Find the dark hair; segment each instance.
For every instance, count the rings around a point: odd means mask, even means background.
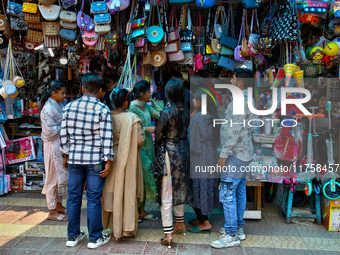
[[[65,88],[65,84],[64,83],[59,81],[54,80],[52,81],[51,81],[49,85],[46,85],[43,89],[41,100],[41,109],[43,108],[46,102],[50,96],[51,96],[52,92],[57,92],[61,90],[63,88]]]
[[[238,81],[239,80],[242,81],[244,86],[244,89],[247,89],[249,87],[254,87],[254,73],[253,71],[249,69],[248,69],[239,68],[235,69],[235,73]]]
[[[96,75],[90,73],[86,73],[81,79],[81,83],[82,85],[88,93],[92,94],[96,94],[102,87],[103,89],[103,83],[101,79]]]
[[[141,93],[145,94],[145,93],[151,89],[150,84],[149,82],[145,80],[140,80],[142,81],[137,82],[134,87],[133,90],[133,94],[134,98],[133,99],[135,100],[139,98]]]
[[[105,75],[103,81],[104,84],[102,88],[105,92],[109,91],[111,89],[110,87],[110,83],[111,81],[116,82],[120,79],[119,78],[117,74],[112,74],[110,75]]]
[[[175,71],[171,73],[171,76],[176,78],[179,79],[183,79],[183,76],[181,72]]]
[[[125,98],[128,103],[128,107],[129,107],[132,99],[132,93],[126,89],[121,89],[115,88],[112,93],[111,92],[110,98],[116,108],[118,107],[122,107],[125,101]]]
[[[203,94],[207,95],[207,111],[211,117],[211,123],[209,123],[213,128],[213,134],[214,144],[216,145],[219,143],[220,139],[220,129],[221,125],[215,125],[215,127],[213,127],[213,123],[214,119],[219,119],[219,117],[216,104],[215,103],[211,96],[205,91],[201,89],[200,89],[195,92],[195,99],[200,102],[202,102],[202,96]],[[205,90],[209,91],[211,95],[212,94],[213,96],[213,93],[210,89],[206,88]],[[198,111],[201,111],[201,109],[198,109]],[[216,97],[214,97],[215,99],[216,101]]]
[[[183,84],[181,80],[177,79],[173,79],[169,80],[165,87],[165,95],[167,99],[171,106],[170,109],[171,114],[173,117],[177,125],[181,127],[184,124],[182,120],[182,114],[180,114],[180,109],[183,108],[186,110],[188,110],[185,104],[185,89]]]

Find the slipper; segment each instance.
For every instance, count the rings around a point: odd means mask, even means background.
[[[142,217],[139,219],[146,220],[154,221],[158,220],[158,217],[156,217],[152,214],[148,214],[147,216],[143,217]]]
[[[63,214],[67,214],[66,208],[65,207],[63,211],[59,211],[57,210],[58,213]]]
[[[195,227],[191,230],[188,230],[188,232],[195,233],[200,233],[207,234],[211,233],[211,230],[200,230],[198,226],[193,226]]]
[[[138,223],[142,222],[142,219],[138,219]]]
[[[60,213],[58,217],[48,217],[47,220],[62,221],[68,221],[67,217],[65,216],[67,215],[61,214]]]

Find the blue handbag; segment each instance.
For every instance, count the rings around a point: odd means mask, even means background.
[[[180,45],[182,51],[185,52],[194,50],[192,48],[192,43],[190,42],[181,42]]]
[[[106,14],[95,14],[94,17],[94,23],[97,24],[101,24],[99,25],[106,24],[110,24],[111,22],[111,15],[108,13],[104,13]]]
[[[199,8],[209,8],[215,5],[215,0],[195,0],[196,4]]]
[[[259,8],[260,4],[263,1],[261,0],[242,0],[242,7],[245,9],[255,9]]]
[[[93,2],[91,5],[91,13],[96,14],[105,13],[109,10],[108,9],[107,5],[105,1],[102,1],[98,2]]]
[[[172,4],[181,4],[190,3],[194,2],[194,0],[169,0],[169,3]]]
[[[76,41],[77,37],[77,33],[76,30],[62,29],[60,31],[60,37],[63,38],[63,39],[71,42]]]
[[[25,16],[23,11],[22,10],[23,6],[24,5],[20,4],[14,2],[8,1],[7,9],[6,11],[8,15],[14,16],[23,17]]]
[[[163,26],[162,25],[159,11],[159,7],[157,5],[156,9],[157,8],[159,22],[159,26],[154,26],[156,25],[150,26],[150,20],[152,15],[153,14],[149,15],[149,17],[147,32],[147,37],[148,41],[154,44],[158,44],[159,43],[163,40],[164,34]],[[152,5],[151,8],[152,10]]]
[[[220,67],[227,69],[231,71],[234,71],[236,64],[236,62],[235,61],[223,56],[220,56],[220,58],[217,65]]]
[[[142,28],[134,30],[132,32],[132,39],[136,39],[141,37],[145,35],[146,31],[145,33],[145,28]]]

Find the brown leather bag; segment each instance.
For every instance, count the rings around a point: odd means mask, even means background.
[[[245,32],[245,31],[247,27],[248,36],[249,34],[248,26],[247,15],[247,10],[244,10],[245,20],[245,22],[243,32],[243,36],[244,38],[242,39],[241,52],[242,56],[247,57],[245,56],[249,56],[248,40],[247,40]],[[243,21],[244,23],[244,20]]]

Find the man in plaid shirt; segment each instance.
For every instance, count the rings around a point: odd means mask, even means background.
[[[68,227],[68,240],[65,246],[76,246],[79,242],[85,238],[85,232],[80,230],[80,216],[84,183],[86,182],[87,188],[87,218],[90,241],[87,246],[89,248],[96,248],[110,241],[110,236],[106,234],[102,234],[103,229],[102,224],[102,211],[101,198],[106,176],[110,173],[111,163],[114,157],[113,150],[112,122],[109,108],[100,102],[102,82],[98,76],[91,74],[87,74],[81,79],[82,87],[83,97],[66,105],[64,109],[61,133],[60,137],[64,168],[68,170],[69,174],[69,195],[67,203]]]

